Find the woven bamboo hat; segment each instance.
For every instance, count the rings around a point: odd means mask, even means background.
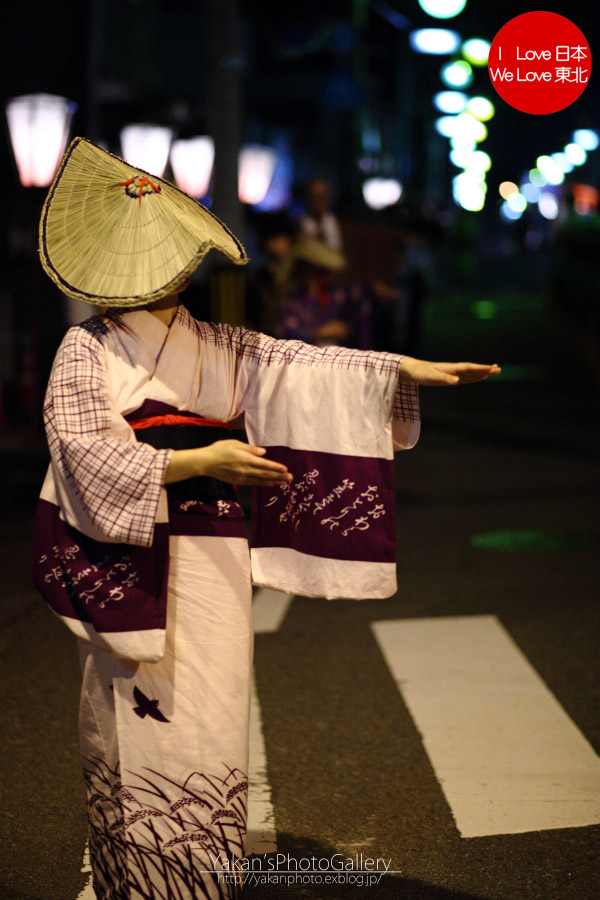
[[[347,261],[344,255],[336,249],[332,248],[323,241],[309,235],[301,234],[297,239],[293,248],[293,254],[296,259],[305,261],[318,268],[325,269],[332,271],[341,271],[346,267]]]
[[[67,150],[44,203],[39,230],[39,250],[43,268],[64,293],[92,304],[107,307],[132,307],[145,305],[175,291],[196,268],[210,249],[214,247],[238,265],[249,262],[244,248],[223,223],[195,200],[166,181],[134,167],[84,138],[75,138]]]

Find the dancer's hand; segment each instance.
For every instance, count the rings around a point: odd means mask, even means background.
[[[479,381],[500,372],[501,368],[496,364],[489,365],[466,362],[451,363],[423,361],[405,355],[400,370],[400,381],[413,381],[423,385],[434,386],[454,385]]]
[[[234,439],[216,441],[208,446],[194,449],[174,451],[165,474],[165,484],[197,476],[209,476],[229,483],[238,484],[271,486],[289,483],[293,479],[285,465],[264,458],[267,449],[247,444]]]

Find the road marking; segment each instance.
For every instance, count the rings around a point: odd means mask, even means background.
[[[262,723],[260,704],[256,687],[255,676],[253,671],[251,691],[250,726],[249,781],[247,835],[247,845],[246,854],[261,854],[273,852],[277,850],[273,808],[271,798],[271,789],[267,774],[267,762]]]
[[[293,595],[268,588],[260,588],[255,591],[253,601],[254,633],[268,633],[277,631],[286,615],[289,607],[293,599]]]
[[[89,854],[89,844],[86,842],[83,859],[83,862],[81,872],[88,875],[88,879],[85,886],[78,896],[76,900],[96,900],[96,896],[92,884],[92,873]]]
[[[370,624],[384,657],[422,737],[423,743],[462,837],[472,837],[584,826],[600,823],[600,758],[494,615],[477,615],[374,622]]]

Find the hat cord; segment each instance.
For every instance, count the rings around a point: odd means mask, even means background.
[[[139,188],[138,202],[140,206],[143,194],[143,189],[146,183],[157,193],[161,193],[161,188],[154,184],[149,178],[145,177],[140,177]],[[137,180],[140,176],[135,176],[127,181],[120,183],[119,182],[119,186],[125,186],[125,188]]]

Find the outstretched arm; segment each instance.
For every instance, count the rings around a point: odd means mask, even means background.
[[[166,484],[198,476],[208,476],[231,483],[264,486],[278,486],[290,482],[292,478],[285,465],[264,458],[265,448],[247,444],[237,440],[221,440],[205,447],[173,451],[170,461],[166,469],[164,480]]]
[[[443,386],[480,381],[491,375],[500,374],[501,368],[496,364],[479,364],[467,362],[452,363],[444,362],[433,362],[421,360],[406,356],[403,359],[399,374],[400,381],[409,381],[428,386]]]

